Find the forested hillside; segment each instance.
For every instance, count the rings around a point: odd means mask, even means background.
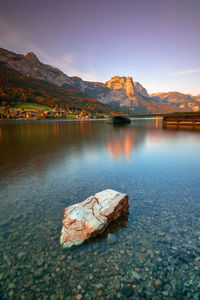
[[[64,89],[44,81],[31,78],[23,75],[13,70],[8,68],[2,63],[0,63],[0,105],[4,104],[5,105],[13,106],[20,102],[27,102],[40,103],[52,107],[56,106],[79,111],[85,109],[91,112],[101,112],[105,113],[110,111],[110,109],[100,102],[93,98],[88,97],[88,95],[78,90],[72,89]]]

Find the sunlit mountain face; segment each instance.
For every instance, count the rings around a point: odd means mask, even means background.
[[[23,54],[19,54],[0,48],[0,55],[1,71],[0,82],[3,87],[0,91],[0,102],[5,101],[5,97],[8,103],[15,103],[27,101],[33,101],[45,104],[50,106],[58,104],[77,109],[88,109],[91,111],[106,112],[120,110],[126,113],[137,114],[148,114],[167,113],[181,111],[195,111],[199,110],[199,103],[198,98],[186,95],[180,95],[180,93],[154,94],[150,96],[145,88],[138,82],[134,81],[132,77],[128,76],[114,76],[106,82],[93,82],[85,81],[79,77],[71,77],[53,66],[42,63],[33,52]],[[29,84],[29,90],[25,87]],[[12,96],[10,93],[10,88],[12,91]]]

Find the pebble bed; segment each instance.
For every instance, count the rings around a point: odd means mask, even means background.
[[[154,300],[165,299],[200,299],[200,186],[199,163],[195,164],[192,171],[193,176],[188,176],[188,165],[177,165],[164,169],[156,165],[142,169],[141,161],[145,162],[145,155],[133,163],[122,161],[112,161],[108,167],[102,167],[104,176],[100,176],[101,170],[95,170],[91,164],[86,171],[84,162],[77,176],[77,170],[70,171],[75,165],[72,158],[66,167],[64,163],[56,170],[49,169],[41,176],[35,176],[27,170],[19,170],[17,179],[6,177],[1,185],[0,196],[1,201],[0,208],[0,298],[5,299],[37,300],[76,299],[150,299]],[[123,217],[111,224],[101,236],[95,238],[80,246],[64,250],[60,247],[59,242],[64,207],[83,200],[89,196],[108,187],[124,192],[129,194],[129,215]],[[78,165],[84,158],[80,154]],[[157,136],[163,134],[161,129]],[[174,177],[170,177],[172,169]]]

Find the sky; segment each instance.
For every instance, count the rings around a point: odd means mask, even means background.
[[[0,19],[0,47],[19,53],[34,52],[42,62],[57,67],[69,76],[78,76],[85,80],[106,82],[113,76],[131,76],[134,81],[138,81],[146,88],[149,93],[176,91],[195,95],[200,94],[200,0],[92,0],[17,0],[1,0]]]

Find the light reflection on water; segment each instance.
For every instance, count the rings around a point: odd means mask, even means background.
[[[79,294],[85,299],[108,298],[150,298],[157,295],[162,299],[192,299],[199,296],[200,268],[200,232],[199,228],[200,210],[200,160],[199,156],[200,142],[200,131],[174,130],[162,130],[161,125],[157,126],[156,119],[150,120],[135,120],[126,126],[113,126],[102,121],[75,121],[0,122],[0,280],[0,294],[10,299],[33,299],[37,298],[56,299],[71,299]],[[89,196],[107,188],[112,188],[129,194],[130,207],[128,219],[124,218],[111,225],[102,237],[79,247],[65,251],[60,248],[59,239],[64,207],[82,201]],[[107,232],[113,232],[117,238],[116,244],[109,244],[107,240]],[[161,280],[159,288],[155,285],[156,278]]]

